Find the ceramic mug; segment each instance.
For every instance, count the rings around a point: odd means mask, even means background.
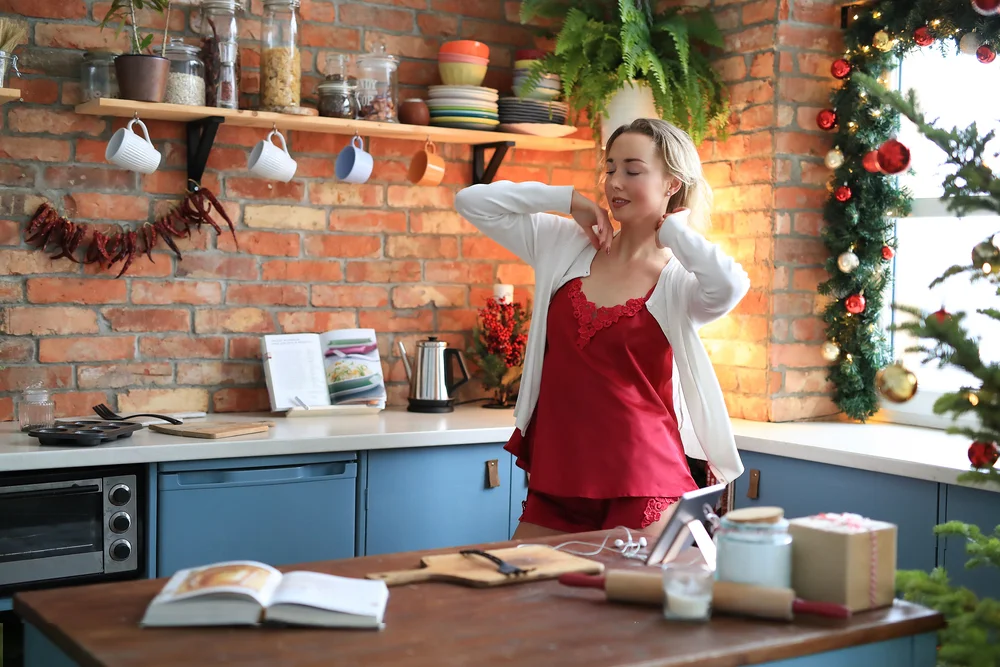
[[[411,183],[420,186],[436,186],[442,182],[445,171],[445,163],[443,158],[436,154],[436,146],[428,140],[424,149],[416,153],[412,158],[408,172],[408,177]]]
[[[371,175],[373,168],[373,157],[365,151],[363,141],[360,136],[355,135],[350,142],[339,154],[335,163],[335,173],[338,179],[346,182],[359,184],[367,181]]]
[[[133,118],[126,126],[116,131],[109,142],[105,154],[106,160],[122,168],[145,174],[150,174],[158,168],[161,160],[161,155],[151,143],[147,129],[143,122],[137,118]],[[137,123],[142,131],[142,137],[136,134],[132,128]]]
[[[296,172],[297,162],[289,155],[284,137],[277,129],[273,129],[264,140],[260,141],[254,148],[249,157],[249,171],[258,177],[285,182],[290,181]],[[279,139],[281,144],[280,148],[271,141],[276,135]]]

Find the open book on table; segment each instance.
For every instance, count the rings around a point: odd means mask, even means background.
[[[371,329],[341,329],[318,334],[293,334],[265,335],[262,339],[262,356],[272,412],[300,408],[317,408],[333,406],[366,406],[376,409],[384,409],[386,401],[386,393],[375,331]]]
[[[383,581],[342,577],[305,571],[283,573],[263,563],[252,561],[229,561],[179,571],[172,576],[162,590],[150,603],[141,622],[142,626],[191,626],[254,625],[270,623],[338,628],[358,628],[381,629],[389,590]]]

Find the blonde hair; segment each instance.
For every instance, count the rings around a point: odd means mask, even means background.
[[[693,226],[703,230],[708,229],[713,196],[711,188],[704,176],[696,146],[688,134],[667,121],[653,118],[640,118],[615,130],[608,140],[604,152],[605,159],[616,139],[624,134],[640,134],[650,137],[661,152],[663,160],[668,172],[681,182],[680,188],[668,201],[667,212],[682,207],[691,209],[690,221]]]

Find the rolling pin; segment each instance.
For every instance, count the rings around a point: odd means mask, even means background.
[[[792,620],[796,614],[824,616],[834,618],[849,618],[852,614],[846,606],[831,603],[806,601],[796,597],[791,588],[770,588],[737,583],[715,581],[713,587],[712,610],[722,613],[777,620]],[[622,602],[662,606],[664,602],[663,580],[661,573],[619,569],[609,570],[603,575],[589,575],[578,573],[568,573],[559,577],[559,582],[567,586],[603,589],[608,600]]]

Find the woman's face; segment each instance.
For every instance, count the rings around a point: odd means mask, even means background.
[[[626,133],[619,136],[613,143],[606,157],[605,195],[612,214],[621,225],[649,223],[655,225],[664,214],[670,196],[678,190],[680,183],[677,178],[668,173],[662,155],[651,137],[637,133]]]

